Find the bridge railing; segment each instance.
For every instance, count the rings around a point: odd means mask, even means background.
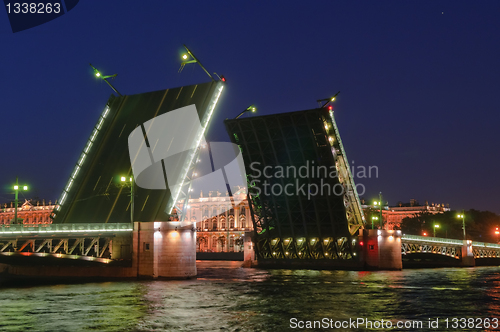
[[[79,223],[77,224],[33,224],[11,225],[1,225],[0,230],[0,235],[19,234],[35,234],[58,233],[81,233],[104,232],[120,232],[133,231],[133,226],[129,223]]]
[[[405,234],[402,236],[402,240],[412,241],[427,242],[444,244],[463,245],[463,240],[446,238],[430,237],[414,235],[407,235]],[[482,242],[472,241],[472,247],[492,248],[496,249],[500,249],[500,244],[488,243]]]
[[[474,248],[476,247],[491,248],[500,249],[500,244],[489,243],[479,242],[473,241],[472,243],[472,247]]]
[[[409,235],[405,234],[402,236],[402,240],[413,241],[426,242],[446,244],[459,245],[463,245],[463,240],[445,238],[431,237],[422,236],[414,235]]]

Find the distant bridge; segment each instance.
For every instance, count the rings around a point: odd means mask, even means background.
[[[412,235],[402,235],[401,242],[402,255],[421,253],[443,255],[457,259],[461,259],[462,255],[462,250],[464,246],[464,240]],[[500,258],[500,244],[480,242],[467,240],[467,245],[472,247],[472,252],[475,259],[488,258]]]

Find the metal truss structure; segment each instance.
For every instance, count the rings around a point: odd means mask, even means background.
[[[410,235],[404,235],[402,238],[402,255],[420,253],[439,254],[449,256],[460,260],[462,256],[463,240],[443,238],[438,238]],[[500,258],[500,244],[486,243],[473,241],[471,242],[474,259],[489,258]]]
[[[261,253],[260,257],[264,259],[302,259],[306,260],[311,259],[351,259],[353,254],[351,253],[349,241],[348,237],[334,238],[286,238],[279,238],[269,239],[264,237],[259,242],[259,252]]]
[[[0,240],[0,254],[39,254],[38,256],[46,257],[51,256],[61,258],[70,258],[74,259],[83,258],[105,258],[109,260],[112,258],[109,249],[112,237],[92,237],[86,238],[82,237],[56,238],[24,238],[4,239]]]
[[[496,244],[486,243],[477,242],[473,242],[472,244],[473,248],[473,254],[476,259],[485,258],[500,258],[500,245]]]
[[[443,238],[438,238],[405,234],[402,238],[401,247],[402,251],[402,255],[420,253],[424,253],[444,255],[457,259],[461,259],[463,242],[463,240]]]
[[[245,163],[249,187],[248,197],[255,231],[255,249],[258,259],[352,259],[352,247],[351,238],[363,224],[364,218],[345,152],[332,114],[325,107],[311,110],[256,117],[225,120],[225,124],[232,141],[240,147]],[[300,173],[300,169],[308,171],[307,175]]]
[[[85,224],[29,225],[3,225],[0,230],[0,255],[6,256],[19,255],[23,256],[46,257],[73,259],[78,259],[103,263],[109,263],[113,260],[112,247],[112,242],[117,234],[125,234],[129,233],[133,230],[130,224],[125,223],[123,224]]]
[[[408,243],[402,242],[401,248],[403,255],[419,253],[425,253],[445,255],[457,259],[461,259],[461,253],[462,247],[451,246],[447,245],[432,244]]]

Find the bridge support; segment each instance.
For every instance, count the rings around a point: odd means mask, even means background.
[[[381,230],[363,229],[359,239],[361,255],[361,259],[364,264],[364,268],[368,270],[402,270],[401,243],[401,232],[392,230]]]
[[[256,260],[255,253],[252,240],[253,232],[254,231],[247,231],[245,232],[244,241],[244,260],[243,267],[251,267],[256,264]]]
[[[134,252],[136,263],[138,277],[149,278],[182,279],[187,279],[196,277],[197,273],[196,266],[196,230],[191,226],[187,226],[183,227],[177,226],[175,222],[135,222],[134,227]]]
[[[463,242],[462,253],[462,257],[461,266],[466,267],[474,267],[475,265],[475,260],[473,252],[472,241],[470,240],[464,240]]]

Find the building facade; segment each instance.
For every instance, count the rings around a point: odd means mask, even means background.
[[[253,227],[249,208],[245,193],[238,193],[234,194],[241,203],[233,208],[232,206],[231,197],[221,195],[221,193],[210,193],[208,197],[203,197],[202,193],[200,198],[189,199],[189,206],[187,216],[188,220],[196,223],[197,233],[196,245],[199,252],[243,252],[244,231],[251,231]]]
[[[49,205],[45,205],[43,201],[41,206],[39,201],[37,205],[33,205],[30,201],[26,200],[22,205],[18,207],[18,219],[22,219],[22,224],[51,224],[52,222],[50,215],[55,206],[50,203],[49,201]],[[13,223],[15,216],[15,209],[14,204],[11,203],[10,205],[6,204],[3,205],[0,210],[0,224],[5,224],[5,225]]]
[[[416,200],[412,199],[409,203],[400,203],[396,206],[385,206],[382,211],[383,222],[385,229],[389,230],[400,229],[401,224],[403,219],[409,217],[414,217],[422,213],[439,214],[450,210],[449,205],[441,204],[430,204],[426,201],[424,205],[419,205]],[[362,205],[367,223],[368,223],[367,228],[371,228],[372,217],[379,217],[379,210],[373,206],[367,205]],[[376,220],[374,223],[374,228],[379,228],[380,220]]]

